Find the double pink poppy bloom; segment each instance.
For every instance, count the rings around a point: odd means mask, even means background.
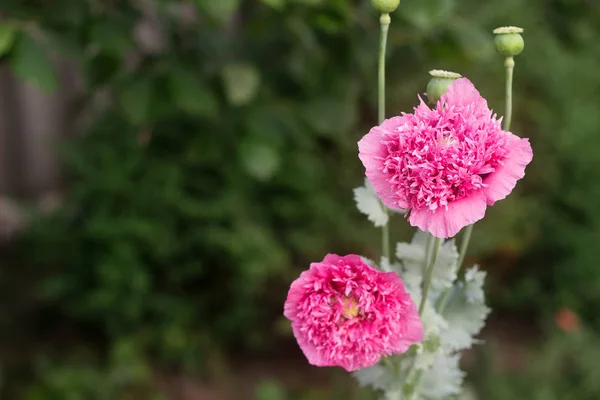
[[[423,340],[423,327],[415,305],[398,275],[393,272],[383,272],[368,265],[357,255],[340,256],[329,253],[322,262],[312,263],[309,270],[305,271],[292,283],[284,308],[284,314],[292,323],[292,329],[299,345],[310,363],[316,366],[341,366],[349,372],[376,364],[382,356],[403,353],[413,344]]]
[[[528,141],[501,129],[501,120],[493,115],[486,102],[468,79],[462,78],[452,83],[435,108],[431,109],[422,101],[412,114],[406,114],[388,119],[373,129],[358,142],[359,156],[365,167],[368,179],[385,205],[393,209],[407,209],[409,223],[442,239],[456,235],[462,228],[483,218],[487,207],[506,197],[524,175],[525,168],[532,160],[532,150]]]

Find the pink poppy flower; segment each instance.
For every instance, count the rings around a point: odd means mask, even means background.
[[[412,344],[423,340],[423,328],[415,305],[398,275],[393,272],[383,272],[368,265],[357,255],[340,256],[329,253],[322,262],[312,263],[309,270],[305,271],[292,283],[284,307],[284,315],[291,321],[293,331],[299,345],[310,363],[316,366],[340,366],[348,371],[352,371],[374,365],[378,362],[381,356],[402,353]]]
[[[378,195],[386,206],[393,209],[408,209],[408,220],[410,224],[441,238],[452,237],[464,227],[483,218],[487,207],[506,197],[525,174],[525,167],[531,162],[533,155],[528,139],[523,139],[501,129],[501,120],[493,115],[486,102],[468,79],[462,77],[452,83],[435,108],[431,109],[422,101],[412,114],[406,114],[388,119],[373,129],[358,142],[359,156],[366,169],[366,175]]]

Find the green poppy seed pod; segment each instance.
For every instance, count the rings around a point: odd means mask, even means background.
[[[505,57],[512,57],[521,53],[524,48],[524,40],[521,34],[524,29],[517,27],[501,27],[494,30],[495,38],[495,45],[498,52]]]
[[[371,0],[371,2],[374,8],[378,11],[385,14],[390,13],[394,11],[399,7],[400,1],[401,0]]]
[[[451,83],[455,80],[462,77],[460,74],[452,72],[440,70],[433,70],[428,72],[432,77],[429,82],[426,89],[426,93],[428,101],[431,105],[435,105],[439,100],[443,94],[447,91]]]

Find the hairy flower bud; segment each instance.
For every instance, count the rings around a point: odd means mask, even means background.
[[[374,8],[378,11],[382,13],[389,13],[395,11],[398,7],[400,3],[400,0],[371,0],[371,2]]]
[[[496,35],[495,40],[495,45],[498,52],[505,57],[512,57],[521,53],[524,48],[524,40],[521,34],[524,30],[522,28],[514,27],[501,27],[496,29],[492,32]]]
[[[426,91],[427,97],[430,104],[435,105],[441,97],[448,89],[448,88],[453,81],[461,77],[461,75],[457,73],[447,71],[439,70],[431,70],[429,73],[432,77],[427,86]]]

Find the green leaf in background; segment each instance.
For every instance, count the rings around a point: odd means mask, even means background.
[[[112,21],[99,21],[92,26],[90,30],[90,38],[93,43],[98,45],[103,50],[110,53],[121,54],[131,48],[133,44],[131,31],[131,27],[127,25]]]
[[[152,93],[152,81],[148,78],[138,78],[123,89],[119,96],[119,104],[128,120],[134,124],[140,124],[145,121],[148,116]]]
[[[317,6],[325,3],[325,0],[293,0],[297,3],[298,3],[310,6]]]
[[[260,75],[258,70],[253,66],[249,64],[231,64],[224,67],[222,75],[227,98],[232,105],[244,105],[252,101],[257,94],[260,84]]]
[[[285,390],[277,380],[267,379],[260,382],[256,388],[254,396],[255,400],[284,400],[288,398]]]
[[[355,102],[333,98],[317,98],[303,106],[301,111],[307,124],[320,133],[327,135],[340,135],[348,133],[352,128],[356,122],[357,110]]]
[[[49,48],[59,56],[81,63],[85,61],[84,50],[80,48],[76,40],[72,37],[68,37],[54,32],[50,30],[41,30],[45,46]]]
[[[22,32],[18,37],[10,59],[11,63],[11,67],[15,75],[37,86],[45,92],[50,92],[56,89],[58,85],[58,79],[51,62],[40,45],[26,34]]]
[[[201,14],[205,14],[214,19],[222,23],[227,22],[233,15],[238,9],[240,5],[240,0],[194,0],[200,10]]]
[[[279,10],[283,9],[284,8],[286,4],[286,0],[260,0],[262,3],[274,9]]]
[[[456,5],[454,0],[421,0],[415,3],[402,14],[410,23],[423,32],[428,32],[434,29],[444,22],[453,12]]]
[[[240,146],[240,155],[243,165],[248,173],[255,178],[262,181],[268,180],[278,171],[280,164],[280,156],[278,151],[270,144],[251,139],[245,139]]]
[[[485,62],[496,56],[496,52],[492,42],[490,39],[489,32],[478,26],[475,26],[464,20],[456,18],[453,24],[449,25],[448,28],[452,35],[454,36],[461,47],[465,56],[470,60],[478,62]]]
[[[179,107],[186,112],[190,114],[212,118],[216,117],[218,112],[218,104],[214,95],[206,84],[198,77],[186,71],[180,71],[169,76],[169,85],[171,94],[175,103]]]
[[[0,21],[0,56],[2,56],[11,50],[17,36],[18,29],[16,25],[8,21]]]

